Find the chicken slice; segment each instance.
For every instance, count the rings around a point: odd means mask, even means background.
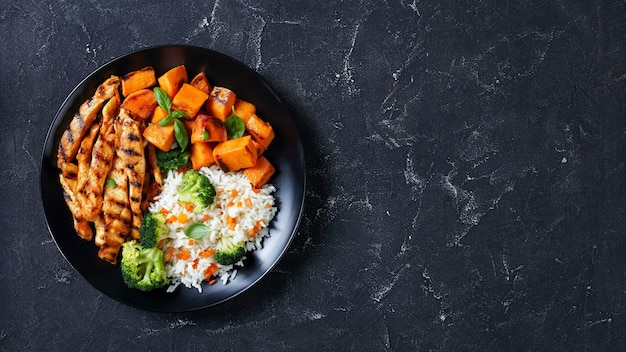
[[[94,121],[105,102],[117,93],[120,82],[119,76],[111,76],[100,85],[92,97],[86,101],[79,107],[79,111],[74,115],[68,127],[64,132],[60,140],[57,158],[57,166],[59,167],[64,162],[72,162],[77,154],[81,141]]]
[[[78,166],[78,175],[76,188],[76,192],[80,192],[80,191],[88,181],[88,176],[90,168],[91,156],[94,144],[100,130],[100,123],[94,123],[89,129],[87,133],[84,137],[80,144],[80,147],[76,157],[77,162]]]
[[[93,238],[93,232],[89,222],[83,220],[79,218],[78,214],[80,214],[80,204],[76,200],[75,193],[71,185],[76,183],[76,179],[66,178],[62,172],[59,176],[60,183],[62,187],[64,199],[72,215],[73,219],[74,227],[79,237],[89,241]],[[65,169],[71,168],[66,166]],[[62,167],[63,170],[63,164]]]
[[[132,212],[131,237],[135,239],[139,239],[139,230],[143,216],[141,205],[146,167],[143,138],[140,123],[132,118],[122,109],[119,116],[121,125],[121,132],[119,136],[119,147],[116,154],[124,161],[126,174],[128,179],[129,189],[129,201]]]
[[[113,166],[108,176],[113,182],[104,189],[102,209],[100,214],[95,221],[96,235],[95,242],[100,248],[98,254],[100,258],[114,264],[117,262],[117,257],[121,246],[128,238],[129,230],[132,219],[132,215],[129,204],[128,187],[128,180],[125,170],[125,164],[123,160],[116,156],[113,160]]]
[[[100,134],[93,147],[88,173],[85,177],[85,182],[81,183],[79,178],[77,193],[78,199],[82,206],[82,218],[89,221],[94,221],[100,213],[103,201],[103,190],[107,175],[111,169],[113,158],[115,154],[115,148],[117,136],[115,136],[113,122],[117,114],[119,106],[119,101],[114,95],[104,107],[102,111],[102,121]]]

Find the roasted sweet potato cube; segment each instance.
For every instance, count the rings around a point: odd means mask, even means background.
[[[139,90],[151,87],[156,85],[156,76],[153,67],[148,66],[139,70],[127,73],[127,74],[121,77],[121,87],[123,96],[128,96],[133,93]]]
[[[236,100],[236,94],[232,91],[226,88],[222,87],[213,87],[211,92],[207,101],[206,108],[210,115],[224,121],[232,114],[232,109]]]
[[[236,114],[242,119],[245,124],[251,116],[256,113],[256,106],[253,104],[249,102],[239,99],[237,99],[234,105],[235,111]]]
[[[193,170],[198,170],[203,167],[211,165],[215,162],[213,157],[212,150],[210,143],[206,142],[199,142],[197,143],[193,143],[190,148],[191,153],[190,157],[192,164]]]
[[[196,88],[197,88],[208,94],[211,92],[211,86],[204,72],[199,72],[190,82],[190,84]]]
[[[188,82],[188,76],[184,65],[180,65],[173,68],[168,71],[158,78],[158,82],[160,87],[172,98],[175,96],[183,84]]]
[[[208,94],[190,85],[191,84],[184,83],[178,92],[174,97],[172,101],[172,110],[178,110],[184,112],[188,115],[190,119],[193,119],[204,104],[208,97]]]
[[[199,113],[194,122],[191,137],[191,143],[204,142],[221,142],[227,140],[227,131],[223,122],[216,118]]]
[[[151,119],[151,123],[157,123],[168,115],[168,113],[159,106],[156,106]]]
[[[270,124],[266,122],[260,118],[254,113],[248,120],[245,124],[246,131],[260,144],[266,149],[274,138],[275,134],[273,129]]]
[[[263,156],[259,156],[257,159],[257,163],[253,166],[245,169],[243,172],[245,176],[249,179],[251,183],[254,188],[259,188],[269,181],[275,171],[275,169],[271,163]]]
[[[253,144],[251,136],[247,135],[242,137],[228,140],[217,144],[213,150],[213,156],[215,161],[222,170],[226,172],[230,171],[234,171],[254,166],[257,160],[257,150]]]
[[[166,126],[161,126],[157,123],[153,123],[148,126],[144,129],[143,135],[146,141],[147,141],[156,147],[166,152],[170,150],[175,140],[174,125],[170,124]]]
[[[151,118],[157,104],[153,91],[148,89],[142,89],[133,93],[126,97],[119,108],[127,110],[130,116],[137,120],[147,120]]]

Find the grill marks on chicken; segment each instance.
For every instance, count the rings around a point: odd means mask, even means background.
[[[146,162],[144,154],[144,145],[139,122],[130,117],[123,109],[118,117],[121,127],[120,140],[117,155],[125,165],[125,171],[129,186],[129,198],[132,215],[131,234],[133,239],[139,239],[139,229],[142,219],[142,213],[141,204],[143,191],[144,179],[146,171]]]
[[[120,84],[120,79],[116,76],[112,76],[103,82],[96,90],[95,94],[81,105],[78,112],[73,117],[68,127],[63,134],[60,141],[57,157],[57,165],[60,169],[62,162],[73,162],[79,149],[82,140],[97,117],[105,102],[118,93],[118,88]]]
[[[130,208],[128,194],[128,180],[125,169],[125,164],[123,160],[116,156],[113,161],[112,169],[109,174],[109,178],[116,184],[111,186],[107,186],[104,191],[102,208],[98,217],[95,222],[96,234],[95,242],[100,248],[98,254],[100,258],[105,260],[114,264],[117,262],[117,255],[122,244],[128,239],[130,226],[132,219],[132,214]]]
[[[120,79],[113,75],[100,85],[93,96],[83,103],[61,137],[57,157],[57,165],[60,170],[59,178],[64,194],[64,198],[73,217],[74,227],[81,238],[89,241],[93,239],[95,244],[99,246],[98,257],[115,265],[122,244],[131,239],[139,239],[139,229],[146,206],[152,198],[159,193],[162,181],[154,150],[150,151],[143,139],[144,122],[133,118],[121,105],[119,90]],[[148,188],[151,176],[157,182],[153,189]]]
[[[97,217],[102,205],[103,200],[102,195],[107,176],[111,168],[117,141],[113,123],[119,111],[119,99],[113,96],[103,108],[102,116],[101,133],[93,148],[88,172],[83,183],[79,183],[78,194],[78,199],[82,206],[82,219],[89,221],[94,221]]]

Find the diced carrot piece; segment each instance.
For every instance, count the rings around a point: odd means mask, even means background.
[[[187,203],[185,204],[185,208],[188,212],[192,212],[194,209],[194,205],[191,203]]]
[[[184,213],[180,213],[178,216],[178,217],[177,221],[182,224],[186,223],[187,219],[187,215]]]
[[[197,267],[199,263],[199,259],[197,258],[195,259],[194,260],[192,266],[193,269],[197,269]]]
[[[200,72],[191,80],[190,84],[208,94],[210,93],[211,89],[210,83],[209,82],[204,72]]]
[[[255,147],[252,142],[252,137],[248,135],[242,137],[228,140],[217,144],[213,150],[213,156],[216,162],[221,169],[226,172],[252,167],[256,164],[258,155]]]
[[[245,176],[249,179],[253,187],[257,189],[267,183],[274,173],[275,169],[271,163],[263,156],[259,156],[256,164],[252,167],[247,168],[243,171]]]
[[[209,248],[199,252],[198,256],[199,255],[202,258],[207,258],[212,257],[215,253],[216,252],[215,249],[211,248]]]
[[[166,256],[166,260],[171,260],[174,255],[176,251],[176,249],[174,248],[170,248],[170,249],[167,254]]]
[[[219,119],[199,113],[193,125],[191,136],[191,143],[206,142],[221,142],[227,140],[227,131],[223,122]]]
[[[187,250],[183,249],[182,249],[178,252],[177,257],[181,260],[188,260],[190,258],[190,254]]]
[[[194,240],[193,239],[189,239],[188,241],[188,245],[191,246],[195,245],[194,244]]]
[[[156,78],[154,69],[149,66],[136,71],[130,72],[120,78],[121,83],[122,95],[126,97],[133,93],[142,89],[151,87],[156,85]]]
[[[237,223],[237,219],[233,217],[227,216],[226,223],[229,226],[230,230],[234,230]]]
[[[204,272],[205,276],[205,277],[208,281],[218,270],[218,268],[217,264],[213,263],[211,263]]]
[[[154,91],[147,89],[142,89],[133,93],[126,97],[119,108],[127,110],[130,115],[135,119],[140,120],[148,120],[152,115],[157,105],[157,102],[154,95]]]
[[[260,118],[254,113],[248,120],[245,124],[246,129],[258,143],[260,143],[263,148],[266,149],[274,138],[275,134],[273,129],[270,124],[266,122]]]
[[[158,78],[159,86],[172,98],[176,95],[183,83],[187,83],[188,79],[188,76],[184,65],[174,67]]]
[[[191,153],[190,157],[192,164],[193,170],[198,170],[203,167],[208,166],[214,163],[214,158],[212,152],[212,148],[208,142],[200,142],[191,144],[190,153]]]
[[[236,100],[236,94],[232,91],[226,88],[222,87],[213,87],[206,104],[206,108],[210,115],[224,121],[232,114],[232,109]]]
[[[144,138],[150,143],[161,150],[166,152],[170,150],[175,140],[174,125],[172,124],[165,126],[161,126],[157,123],[153,123],[146,127],[143,133]]]
[[[242,119],[245,124],[251,116],[256,113],[256,109],[255,105],[249,102],[239,99],[237,99],[234,105],[235,111],[236,114]]]
[[[177,110],[185,112],[189,116],[190,120],[194,118],[207,99],[209,95],[201,90],[190,85],[191,84],[184,83],[174,97],[172,101],[172,110]]]

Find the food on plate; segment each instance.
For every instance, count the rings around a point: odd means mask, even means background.
[[[120,262],[122,277],[129,287],[146,291],[169,285],[168,292],[181,285],[201,290],[204,282],[212,284],[219,280],[226,283],[237,275],[237,266],[243,266],[246,253],[261,248],[263,238],[269,236],[269,225],[277,210],[270,181],[276,170],[263,154],[275,137],[271,125],[258,116],[255,105],[239,98],[230,88],[212,85],[204,72],[196,72],[190,82],[186,66],[179,65],[160,75],[150,66],[119,76],[111,76],[99,85],[93,95],[82,104],[61,136],[57,156],[60,183],[78,236],[99,246],[98,257],[113,264]]]
[[[150,291],[167,285],[169,281],[165,267],[164,255],[162,251],[156,247],[148,248],[144,247],[135,240],[123,243],[122,258],[120,265],[122,276],[124,281],[129,287],[145,291]]]

